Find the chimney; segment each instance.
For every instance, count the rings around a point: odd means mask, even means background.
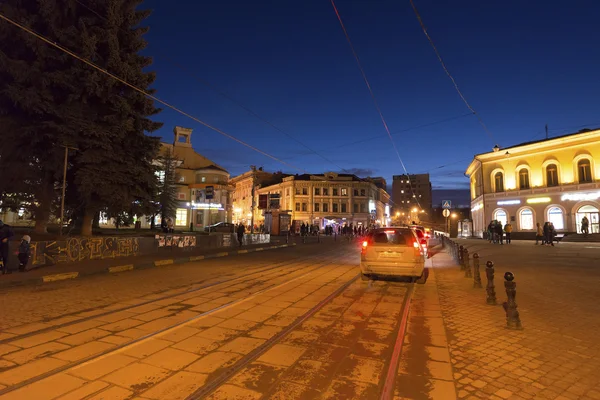
[[[493,149],[494,152],[498,152],[500,149],[500,147],[496,144]]]

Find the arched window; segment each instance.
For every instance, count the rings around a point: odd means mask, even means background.
[[[557,207],[551,207],[550,209],[549,207],[547,214],[547,218],[548,222],[552,222],[556,230],[560,230],[564,229],[564,221],[563,212],[561,208]]]
[[[493,215],[493,219],[498,221],[501,222],[502,226],[504,226],[506,225],[508,221],[508,217],[506,211],[501,209],[499,209],[495,211]]]
[[[589,159],[582,159],[577,163],[578,169],[578,175],[579,183],[583,183],[592,182],[591,168],[591,164]]]
[[[502,172],[497,172],[494,177],[495,187],[495,192],[504,192],[504,177]]]
[[[529,173],[528,169],[524,168],[523,168],[519,170],[519,188],[522,189],[528,189],[530,188],[529,177]]]
[[[531,230],[534,228],[534,224],[533,213],[531,209],[524,209],[520,211],[519,216],[519,221],[520,229],[523,230]]]
[[[549,186],[558,186],[558,169],[556,164],[548,164],[546,168],[546,185]]]

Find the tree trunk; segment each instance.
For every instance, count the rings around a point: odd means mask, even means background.
[[[94,219],[92,224],[92,228],[99,228],[100,214],[100,212],[99,211],[94,214]]]
[[[46,234],[47,232],[48,223],[51,205],[54,193],[53,190],[53,182],[51,174],[46,171],[39,194],[38,192],[39,205],[35,211],[35,223],[34,232],[38,234]]]
[[[82,220],[81,233],[82,236],[92,236],[92,225],[94,217],[95,211],[86,209],[84,212]]]

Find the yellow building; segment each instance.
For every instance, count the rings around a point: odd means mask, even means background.
[[[221,222],[231,222],[232,214],[230,195],[233,189],[229,184],[229,174],[226,170],[207,158],[199,154],[192,148],[191,140],[192,128],[174,127],[174,140],[172,144],[162,143],[161,151],[164,155],[169,149],[177,161],[176,174],[178,181],[179,189],[178,194],[179,206],[176,211],[175,226],[180,229],[189,228],[192,224],[197,230],[201,230],[206,226]],[[206,192],[206,187],[213,187],[213,199],[207,199]]]
[[[340,174],[333,172],[322,174],[312,174],[292,175],[282,178],[280,183],[261,187],[256,190],[256,199],[261,194],[278,194],[280,201],[280,210],[288,210],[292,216],[292,220],[315,225],[321,229],[328,225],[338,226],[351,223],[356,226],[388,226],[390,221],[389,201],[390,197],[385,190],[385,181],[381,178],[369,178],[363,179],[351,174]],[[377,186],[378,181],[383,181],[383,187]]]
[[[471,202],[474,234],[481,237],[491,220],[498,220],[505,224],[510,221],[515,232],[535,232],[537,223],[552,222],[558,232],[574,232],[581,233],[581,221],[585,216],[589,220],[589,233],[599,233],[600,187],[600,129],[579,131],[581,132],[543,140],[525,143],[501,149],[496,146],[492,152],[476,155],[465,172],[470,179]]]
[[[254,168],[254,169],[237,176],[230,179],[229,184],[233,189],[232,196],[232,205],[233,211],[232,218],[234,223],[241,223],[245,225],[250,225],[252,218],[252,188],[254,184],[255,189],[254,220],[255,224],[259,225],[265,220],[261,210],[258,210],[258,195],[256,191],[257,188],[279,182],[285,177],[290,175],[279,172],[275,173],[270,173],[262,170],[262,168]]]

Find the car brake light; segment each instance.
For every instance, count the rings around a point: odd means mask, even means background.
[[[384,233],[395,233],[395,231],[393,230],[388,230],[384,231]]]
[[[413,241],[413,244],[414,248],[419,248],[419,244],[415,241],[414,243]]]
[[[367,241],[363,241],[362,246],[364,248],[366,248],[368,246],[368,242]]]

